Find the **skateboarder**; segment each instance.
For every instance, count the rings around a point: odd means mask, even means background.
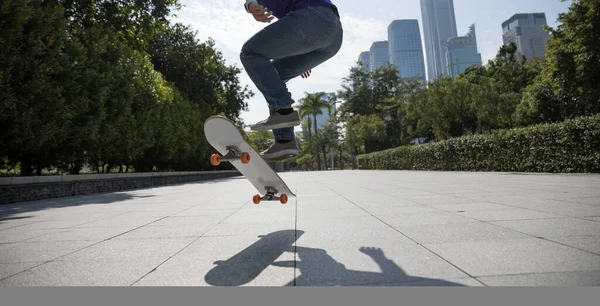
[[[276,16],[277,21],[267,26],[252,37],[243,45],[240,56],[242,64],[251,79],[265,98],[271,112],[268,118],[251,126],[252,130],[273,130],[274,140],[273,145],[261,154],[264,158],[274,160],[298,155],[298,145],[295,139],[294,126],[300,125],[300,118],[298,112],[292,108],[293,100],[285,83],[298,76],[309,77],[312,69],[336,55],[341,47],[343,39],[342,28],[337,7],[329,0],[246,0],[244,5],[247,12],[253,15],[254,19],[259,22],[271,23]]]

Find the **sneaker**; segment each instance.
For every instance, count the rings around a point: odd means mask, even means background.
[[[257,131],[278,129],[292,127],[300,125],[301,123],[298,111],[294,110],[294,111],[287,115],[283,115],[277,112],[271,112],[270,116],[266,119],[255,124],[250,126],[251,129]]]
[[[297,140],[293,140],[285,143],[281,143],[274,141],[272,145],[266,150],[261,153],[262,157],[268,160],[281,160],[298,156],[298,145],[296,141]]]

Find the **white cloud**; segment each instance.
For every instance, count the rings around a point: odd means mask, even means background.
[[[210,37],[214,39],[218,50],[222,52],[227,63],[242,67],[239,58],[239,52],[247,39],[267,25],[255,21],[244,9],[242,0],[208,0],[200,1],[184,0],[182,9],[176,13],[177,17],[174,21],[189,25],[198,32],[198,39],[205,41]],[[334,92],[341,88],[343,78],[347,76],[350,68],[354,65],[360,53],[369,49],[373,41],[386,39],[387,25],[382,21],[374,19],[361,19],[349,14],[342,13],[341,17],[344,30],[344,42],[340,51],[336,56],[320,66],[312,70],[311,78],[306,79],[298,78],[289,82],[288,87],[293,97],[297,101],[307,92],[323,91]],[[249,101],[249,111],[242,114],[242,117],[246,123],[252,123],[264,119],[268,114],[268,108],[262,95],[252,83],[244,71],[240,77],[242,83],[250,88],[256,95]]]

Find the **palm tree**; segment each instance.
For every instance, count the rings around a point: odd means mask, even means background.
[[[326,95],[324,92],[319,92],[315,93],[305,93],[305,97],[300,100],[300,104],[299,109],[300,117],[303,118],[313,116],[313,120],[312,124],[314,128],[315,136],[319,135],[318,134],[318,127],[317,116],[323,114],[323,109],[327,109],[330,113],[332,109],[332,105],[322,97]],[[320,160],[320,156],[317,151],[317,163],[319,166],[319,171],[321,163]],[[308,140],[310,144],[311,139],[310,128],[309,124],[309,138]],[[326,161],[326,152],[323,151],[324,157]]]
[[[303,131],[307,131],[308,133],[308,140],[310,143],[311,139],[312,120],[309,113],[305,113],[304,111],[300,111],[300,115],[301,119],[307,118],[306,123],[303,123],[302,125]]]

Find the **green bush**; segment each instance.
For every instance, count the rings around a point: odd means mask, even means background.
[[[400,170],[463,171],[533,172],[578,173],[600,173],[600,115],[593,116],[577,118],[554,124],[544,124],[515,129],[493,131],[493,133],[455,138],[439,142],[412,146],[405,146],[358,156],[358,162],[361,169]]]

